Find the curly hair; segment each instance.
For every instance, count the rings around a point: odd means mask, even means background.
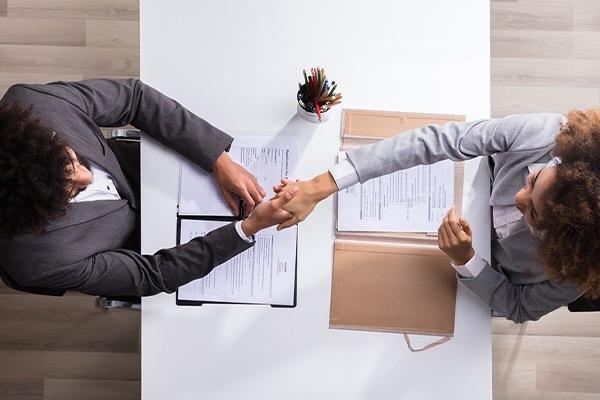
[[[582,292],[587,290],[586,297],[596,298],[600,297],[600,109],[591,109],[584,111],[575,110],[568,113],[567,120],[556,137],[554,154],[562,160],[556,167],[556,179],[544,196],[544,206],[536,227],[541,230],[542,236],[537,241],[537,255],[551,277],[557,281],[574,283]]]
[[[0,239],[9,239],[26,232],[42,232],[44,227],[52,220],[60,217],[64,214],[69,201],[67,168],[71,162],[65,143],[56,136],[50,127],[44,125],[32,116],[32,108],[25,108],[17,104],[1,104],[0,109]]]

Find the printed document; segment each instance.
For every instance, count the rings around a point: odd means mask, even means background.
[[[269,194],[273,185],[279,183],[282,178],[296,178],[295,168],[298,158],[298,143],[295,137],[244,136],[239,134],[233,142],[229,154],[233,160],[244,167],[257,178],[258,182]],[[188,160],[183,160],[181,168],[179,210],[179,215],[234,216],[226,202],[213,176]]]
[[[454,166],[452,161],[446,160],[430,165],[422,165],[396,172],[370,180],[363,184],[359,183],[343,190],[338,193],[338,221],[337,226],[339,231],[353,231],[358,232],[369,231],[392,232],[436,232],[445,214],[454,203]],[[340,160],[346,157],[343,151],[340,155]]]
[[[192,301],[267,304],[289,306],[294,305],[296,257],[296,247],[297,227],[277,232],[274,227],[260,232],[255,236],[256,242],[252,248],[238,255],[227,262],[215,268],[209,275],[180,287],[178,291],[178,299]],[[196,237],[201,236],[231,222],[182,219],[180,231],[180,243],[185,243]]]

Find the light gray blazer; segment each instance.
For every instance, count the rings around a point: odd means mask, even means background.
[[[465,123],[450,123],[443,126],[426,126],[349,152],[348,157],[355,167],[361,182],[399,170],[422,164],[430,164],[446,159],[457,161],[467,160],[480,156],[487,156],[491,177],[491,190],[490,207],[514,205],[514,196],[524,184],[530,164],[550,161],[555,136],[559,131],[563,116],[556,114],[527,114]],[[522,227],[500,241],[492,231],[492,258],[476,278],[457,278],[466,286],[478,295],[494,310],[516,322],[535,320],[553,310],[578,298],[581,294],[571,284],[560,284],[550,281],[535,256],[533,236],[522,218]]]
[[[227,225],[189,243],[160,251],[153,255],[145,255],[121,248],[133,230],[139,203],[114,154],[108,146],[99,128],[131,124],[209,171],[216,158],[229,147],[233,139],[187,110],[178,103],[136,79],[122,80],[107,80],[103,79],[68,83],[60,82],[44,85],[13,85],[0,102],[5,103],[19,103],[26,107],[33,106],[33,114],[52,129],[79,155],[104,168],[113,178],[122,199],[73,203],[68,208],[65,216],[50,223],[43,234],[26,233],[7,241],[0,241],[0,263],[6,273],[20,286],[26,287],[70,290],[103,295],[150,295],[162,292],[172,292],[182,285],[207,274],[215,267],[250,247],[237,233],[233,224]]]

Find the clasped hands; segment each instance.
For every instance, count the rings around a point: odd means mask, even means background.
[[[325,173],[307,181],[292,181],[283,178],[280,184],[274,186],[275,196],[267,201],[262,201],[266,194],[255,177],[242,166],[235,163],[225,151],[217,158],[212,167],[214,176],[228,205],[235,214],[239,213],[237,197],[241,198],[245,205],[246,217],[241,227],[247,235],[252,235],[260,230],[270,226],[277,225],[278,230],[288,228],[304,220],[312,211],[317,203],[337,191],[337,187],[329,172]]]

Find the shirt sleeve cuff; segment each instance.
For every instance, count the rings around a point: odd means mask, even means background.
[[[241,228],[241,222],[243,221],[237,221],[235,224],[235,228],[240,238],[249,243],[253,243],[254,241],[254,237],[248,238]]]
[[[334,166],[329,170],[338,188],[338,190],[342,190],[355,184],[359,182],[359,177],[353,164],[349,159],[344,159]]]
[[[461,277],[466,278],[474,278],[478,276],[484,268],[486,264],[484,260],[476,253],[465,265],[455,265],[452,261],[451,264],[452,266]]]

